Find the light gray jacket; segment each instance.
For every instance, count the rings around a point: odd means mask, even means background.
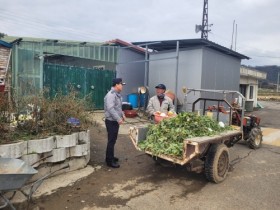
[[[114,88],[112,87],[110,91],[108,92],[104,98],[104,103],[105,119],[119,122],[124,115],[123,111],[122,110],[122,98],[120,93],[116,92]]]
[[[154,112],[159,111],[162,113],[168,114],[166,113],[169,111],[171,111],[175,113],[175,108],[171,99],[167,96],[165,96],[162,102],[162,104],[160,107],[160,102],[156,94],[155,96],[151,97],[148,104],[147,109],[147,113],[148,111],[149,115],[152,115]]]

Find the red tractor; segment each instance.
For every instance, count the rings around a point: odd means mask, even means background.
[[[243,129],[243,139],[248,142],[249,147],[253,149],[257,149],[260,147],[263,140],[262,132],[260,126],[260,118],[254,115],[252,115],[244,116],[242,120],[242,110],[234,108],[233,107],[232,120],[232,125],[241,126],[241,122],[242,123]]]
[[[260,118],[254,115],[244,115],[245,111],[245,98],[242,94],[237,91],[211,90],[195,89],[188,89],[185,99],[185,104],[189,104],[187,97],[190,92],[199,92],[199,98],[195,100],[192,104],[192,111],[194,112],[200,110],[201,114],[206,115],[210,115],[214,118],[216,118],[218,122],[222,122],[227,125],[238,126],[242,132],[242,136],[239,137],[232,141],[230,146],[243,139],[248,143],[249,147],[253,149],[257,149],[261,146],[263,139],[262,132],[260,126]],[[240,106],[237,101],[238,97],[241,101]],[[209,97],[209,95],[213,96],[213,92],[215,97]],[[234,101],[231,103],[227,102],[229,101]]]

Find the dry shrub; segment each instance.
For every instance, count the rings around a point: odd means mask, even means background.
[[[7,109],[8,105],[7,99],[1,97],[0,106],[0,143],[9,143],[18,140],[42,138],[52,135],[59,134],[63,135],[72,133],[73,132],[88,129],[92,124],[90,119],[89,119],[87,110],[88,104],[86,98],[80,99],[75,91],[71,91],[67,96],[59,92],[53,99],[46,97],[47,94],[43,93],[33,96],[23,97],[17,101],[16,111]],[[70,118],[77,118],[80,122],[80,126],[75,126],[66,122]],[[12,130],[10,124],[14,124],[13,123],[10,117],[12,111],[14,113],[16,125]]]
[[[0,143],[5,140],[10,139],[11,133],[10,135],[10,130],[9,123],[10,113],[12,112],[11,107],[8,100],[8,94],[4,92],[0,92]]]
[[[7,122],[7,114],[9,113],[10,109],[8,101],[8,95],[6,93],[2,92],[0,92],[0,123]]]
[[[80,125],[79,129],[86,130],[90,126],[91,122],[89,118],[88,119],[88,114],[86,110],[87,108],[87,99],[80,99],[77,97],[77,93],[72,91],[68,95],[64,95],[60,93],[57,94],[54,99],[50,100],[51,99],[44,99],[41,104],[42,105],[42,109],[40,113],[40,117],[42,118],[42,126],[45,131],[61,134],[67,134],[77,129],[77,128],[68,124],[67,121],[70,117],[78,119],[80,121]]]

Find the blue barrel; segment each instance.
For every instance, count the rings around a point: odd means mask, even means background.
[[[140,94],[140,107],[144,107],[144,105],[147,106],[147,102],[146,101],[147,95],[145,94]]]
[[[137,108],[138,106],[138,94],[134,93],[133,93],[131,94],[130,94],[127,96],[129,104],[130,103],[132,107],[133,108]]]

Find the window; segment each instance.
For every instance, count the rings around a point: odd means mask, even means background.
[[[253,94],[254,96],[253,91],[254,93],[254,87],[252,86],[250,86],[249,99],[253,99]]]

